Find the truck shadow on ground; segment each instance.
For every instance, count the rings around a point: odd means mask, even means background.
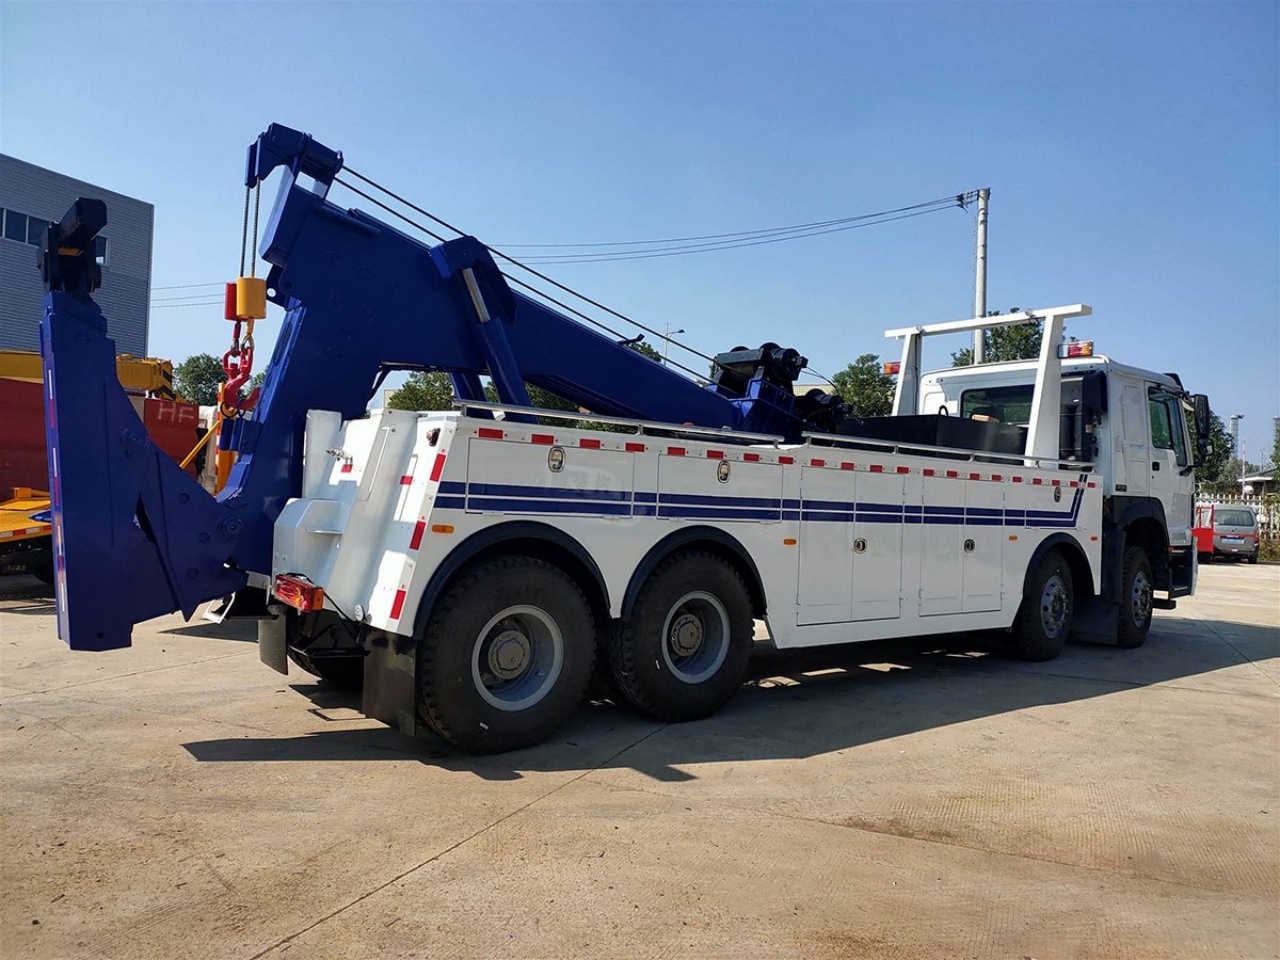
[[[247,762],[412,760],[490,780],[514,780],[529,772],[632,769],[664,782],[696,779],[685,767],[710,762],[800,759],[1042,705],[1088,700],[1154,684],[1177,682],[1264,697],[1278,697],[1275,662],[1280,656],[1280,630],[1254,624],[1162,619],[1144,648],[1133,650],[1074,642],[1054,661],[1036,665],[1009,659],[999,635],[973,635],[863,643],[796,651],[777,650],[763,643],[752,661],[749,680],[725,709],[710,719],[688,724],[661,724],[606,701],[590,702],[548,742],[525,750],[487,757],[466,756],[429,733],[413,739],[389,728],[342,728],[359,711],[359,698],[320,684],[294,684],[294,689],[312,699],[317,716],[335,720],[334,728],[299,737],[217,739],[183,745],[200,762]],[[1218,670],[1246,665],[1230,677],[1212,677]]]

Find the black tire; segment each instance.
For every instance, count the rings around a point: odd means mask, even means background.
[[[1254,553],[1248,556],[1247,561],[1250,564],[1257,564],[1259,557],[1259,552],[1255,551]]]
[[[471,753],[496,753],[530,746],[548,738],[579,706],[592,673],[596,646],[596,626],[590,606],[578,584],[562,570],[542,560],[524,557],[503,557],[478,565],[449,588],[434,611],[419,641],[418,711],[423,721],[444,739]]]
[[[363,689],[363,655],[310,657],[306,652],[289,647],[286,652],[290,660],[305,672],[322,680],[343,691],[357,693]]]
[[[1145,643],[1151,626],[1153,610],[1153,584],[1151,563],[1144,548],[1137,546],[1128,546],[1123,557],[1120,605],[1117,627],[1117,643],[1119,647],[1130,649],[1140,647]]]
[[[1019,658],[1033,662],[1047,661],[1057,657],[1063,649],[1070,630],[1075,606],[1073,584],[1069,565],[1059,551],[1051,550],[1043,559],[1029,584],[1013,626],[1013,640],[1014,652]]]
[[[613,675],[623,697],[639,711],[668,723],[688,721],[707,717],[724,705],[742,684],[753,643],[754,628],[750,595],[741,575],[726,561],[706,552],[690,551],[667,558],[655,569],[640,589],[632,615],[611,638],[610,659]]]

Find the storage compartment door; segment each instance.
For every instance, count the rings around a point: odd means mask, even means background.
[[[920,561],[921,578],[919,600],[920,616],[960,613],[962,609],[962,579],[961,544],[963,531],[965,490],[963,481],[938,477],[922,477],[922,547]]]
[[[854,525],[855,474],[803,466],[801,482],[802,506],[799,539],[799,573],[797,599],[797,625],[848,622],[851,617],[852,533]]]

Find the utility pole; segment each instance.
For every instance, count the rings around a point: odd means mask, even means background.
[[[987,277],[987,229],[990,188],[980,188],[978,192],[976,270],[974,317],[984,317],[987,312],[986,283]],[[973,363],[978,364],[983,363],[985,358],[985,329],[979,329],[974,332]]]
[[[1244,415],[1238,413],[1232,415],[1229,419],[1229,432],[1232,439],[1233,454],[1239,465],[1239,478],[1243,478],[1245,474],[1243,453],[1240,448],[1239,433],[1239,421],[1243,419]]]

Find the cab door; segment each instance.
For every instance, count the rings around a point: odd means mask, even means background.
[[[1133,497],[1144,497],[1148,495],[1153,463],[1148,435],[1149,429],[1149,418],[1143,384],[1126,381],[1121,388],[1121,432],[1114,437],[1113,464],[1123,463],[1123,469],[1115,471],[1115,493]]]
[[[1160,501],[1164,509],[1171,546],[1184,546],[1191,544],[1192,534],[1194,487],[1189,467],[1191,463],[1187,434],[1184,424],[1181,400],[1160,385],[1148,384],[1146,389],[1151,441],[1150,454],[1150,496]]]

